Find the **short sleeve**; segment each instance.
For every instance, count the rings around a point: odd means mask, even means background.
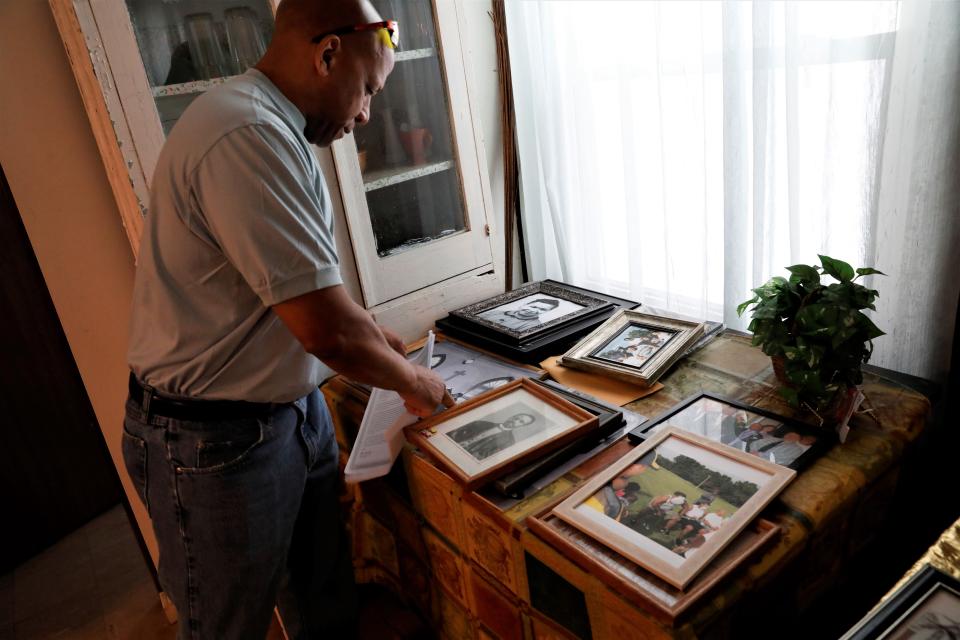
[[[291,134],[274,125],[249,125],[232,131],[218,140],[199,162],[191,177],[192,194],[197,215],[225,256],[267,307],[308,292],[342,283],[333,234],[331,213],[323,208],[329,204],[315,159]]]

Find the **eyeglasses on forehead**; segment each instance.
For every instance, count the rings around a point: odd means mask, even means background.
[[[358,32],[371,31],[377,31],[384,45],[394,49],[399,45],[399,26],[397,20],[388,20],[378,22],[341,27],[318,35],[312,38],[311,42],[318,43],[323,39],[334,34],[340,36]]]

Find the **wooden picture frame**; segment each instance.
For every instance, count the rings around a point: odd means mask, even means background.
[[[675,428],[667,428],[635,448],[588,482],[552,510],[554,514],[676,587],[683,590],[723,550],[796,475],[795,471]],[[614,517],[611,508],[620,510]],[[616,501],[611,506],[605,500]]]
[[[623,598],[666,622],[671,624],[739,567],[754,556],[780,533],[780,527],[771,521],[759,518],[753,522],[726,548],[683,590],[675,587],[554,515],[549,510],[528,518],[525,523],[529,530],[555,548],[589,574],[593,575]]]
[[[837,440],[835,432],[812,427],[767,410],[752,406],[727,397],[707,392],[703,392],[691,396],[627,434],[632,443],[641,443],[667,426],[673,426],[756,456],[799,471],[831,447]]]
[[[560,357],[560,362],[565,366],[606,375],[644,386],[650,386],[696,343],[704,333],[704,324],[661,317],[625,309],[618,312],[593,332]]]
[[[498,478],[493,484],[493,488],[504,497],[521,500],[524,494],[524,489],[534,482],[579,453],[588,451],[600,442],[618,432],[625,424],[622,409],[599,400],[578,395],[554,382],[536,379],[536,383],[574,404],[597,416],[599,425],[594,433],[579,440],[568,444],[549,453]]]
[[[871,611],[843,636],[841,640],[878,640],[905,636],[895,636],[895,632],[906,632],[914,625],[924,625],[923,617],[932,615],[936,610],[935,618],[928,620],[926,624],[942,625],[944,611],[949,610],[949,625],[955,631],[960,629],[960,581],[928,564],[915,574],[884,602]],[[913,637],[935,637],[918,635]]]
[[[572,442],[598,427],[597,416],[559,397],[529,379],[520,379],[486,393],[406,428],[407,438],[438,463],[467,489],[474,489],[538,457]]]

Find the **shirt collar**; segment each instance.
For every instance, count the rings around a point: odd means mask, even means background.
[[[297,131],[302,133],[306,125],[306,119],[302,112],[287,97],[264,73],[255,68],[250,68],[244,73],[247,75],[269,95],[274,102],[284,113]]]

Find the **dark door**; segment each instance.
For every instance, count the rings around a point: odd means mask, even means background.
[[[5,525],[3,538],[9,541],[0,546],[0,574],[5,572],[122,500],[119,480],[21,220],[9,186],[0,167],[0,431],[3,459],[0,469],[0,483]]]

